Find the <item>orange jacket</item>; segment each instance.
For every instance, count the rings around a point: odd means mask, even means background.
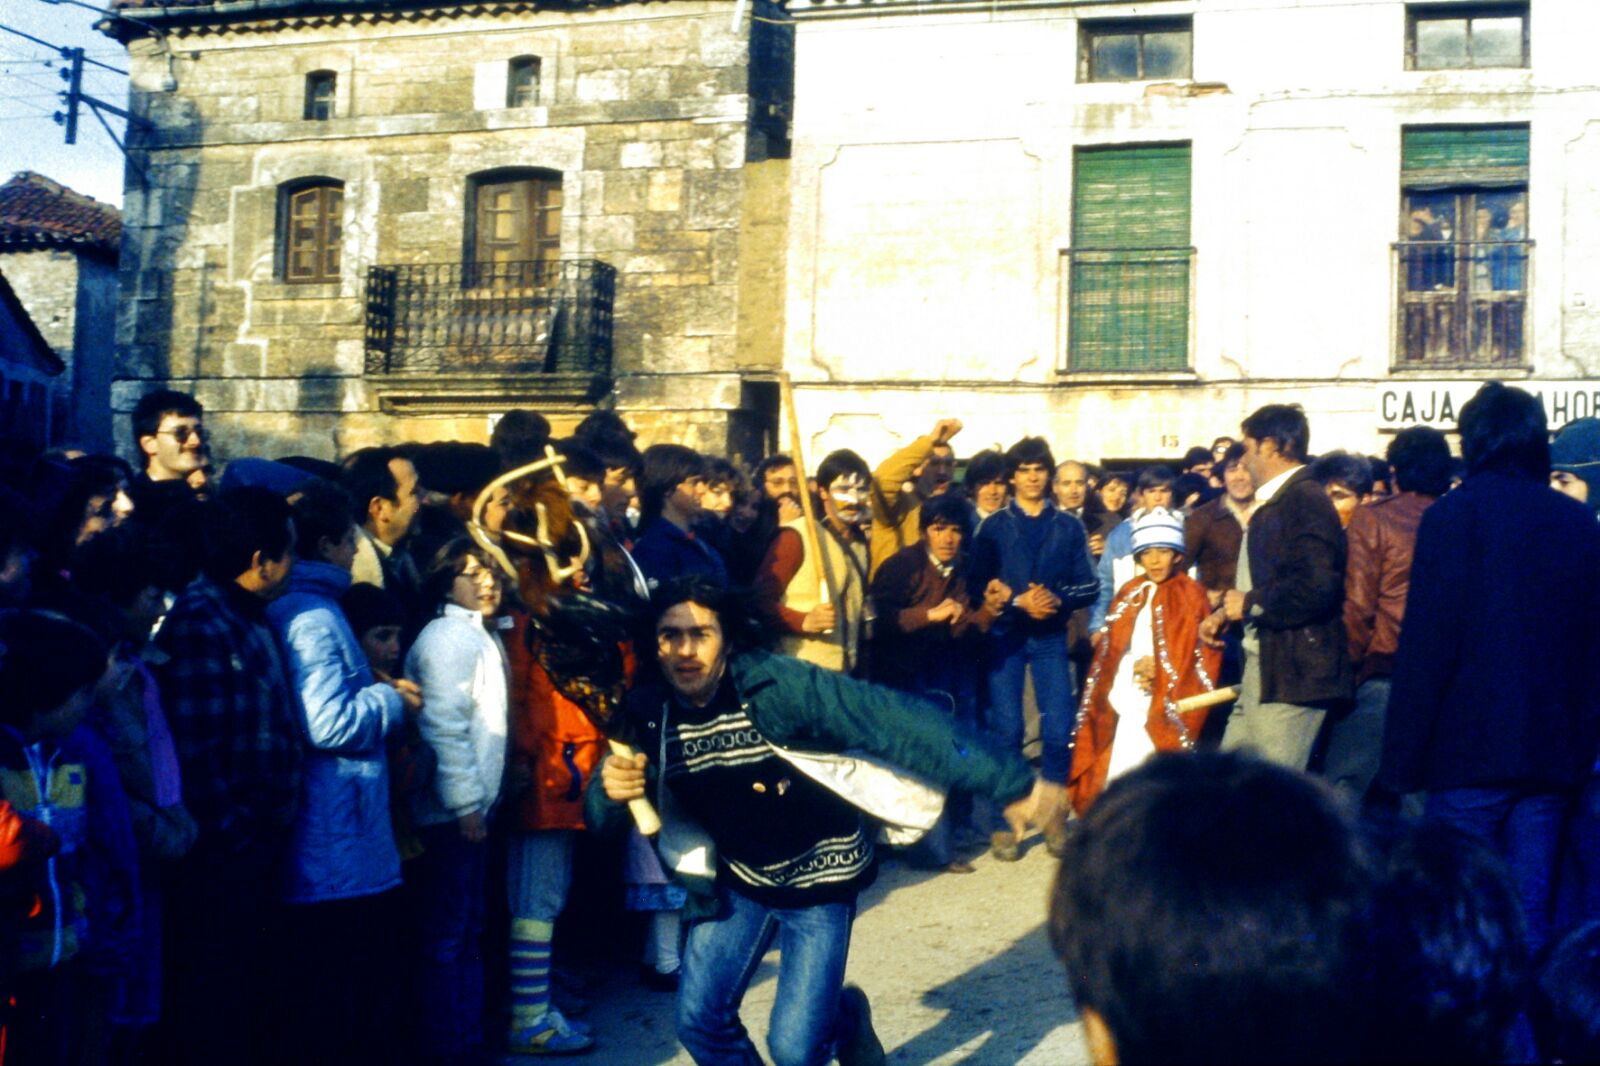
[[[1207,717],[1206,709],[1179,714],[1171,710],[1168,703],[1212,689],[1221,662],[1221,651],[1201,643],[1198,628],[1210,612],[1204,587],[1180,571],[1154,588],[1153,621],[1157,623],[1154,685],[1143,724],[1157,752],[1191,748]],[[1146,598],[1153,594],[1147,580],[1139,576],[1122,587],[1108,611],[1107,635],[1095,653],[1078,718],[1076,739],[1068,787],[1075,812],[1083,814],[1105,787],[1119,716],[1109,703],[1109,694]],[[1128,715],[1130,726],[1137,720]]]
[[[508,792],[519,830],[584,829],[583,793],[605,752],[605,738],[578,706],[560,694],[528,645],[526,614],[513,613],[514,626],[505,639],[511,674],[511,746],[508,755]]]

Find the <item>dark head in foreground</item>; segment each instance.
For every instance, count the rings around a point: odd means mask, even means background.
[[[1068,842],[1050,902],[1050,932],[1081,1015],[1094,1062],[1350,1062],[1362,1054],[1360,1011],[1364,924],[1375,868],[1355,828],[1326,788],[1301,775],[1247,757],[1218,754],[1159,755],[1109,787]]]

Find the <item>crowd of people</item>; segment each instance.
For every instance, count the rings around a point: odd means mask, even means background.
[[[583,939],[556,937],[589,836],[602,842],[642,938],[639,995],[676,991],[677,1035],[698,1064],[761,1062],[738,1014],[757,961],[775,943],[782,956],[767,1053],[778,1064],[883,1062],[866,993],[843,982],[852,919],[885,851],[936,874],[973,875],[976,856],[1018,862],[1034,826],[1059,865],[1050,928],[1096,1061],[1350,1059],[1580,1061],[1600,1057],[1600,703],[1587,668],[1600,654],[1600,419],[1569,423],[1552,441],[1536,397],[1491,383],[1461,410],[1461,457],[1430,427],[1398,432],[1383,457],[1313,452],[1301,409],[1270,404],[1179,462],[1120,471],[1059,455],[1039,436],[958,457],[959,420],[946,418],[876,465],[840,449],[808,468],[779,453],[751,468],[671,442],[640,448],[623,418],[602,410],[559,439],[536,411],[507,412],[486,445],[451,442],[366,448],[332,462],[303,456],[212,456],[205,411],[190,395],[159,389],[132,412],[130,464],[117,457],[7,443],[0,453],[0,991],[4,1063],[286,1062],[463,1064],[626,1045],[584,1024]]]

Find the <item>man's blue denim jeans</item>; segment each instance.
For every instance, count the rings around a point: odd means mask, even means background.
[[[423,1052],[443,1059],[464,1058],[483,1045],[484,961],[480,940],[483,931],[488,845],[465,841],[455,821],[419,829],[425,852],[414,861],[413,902],[418,906],[417,935],[422,955],[419,976],[421,1001],[418,1021]]]
[[[1034,689],[1039,710],[1042,745],[1042,777],[1048,781],[1064,785],[1070,774],[1076,715],[1072,669],[1064,634],[1060,631],[1034,637],[1012,632],[997,637],[990,650],[988,729],[1004,751],[1021,754],[1024,729],[1024,695],[1026,672],[1031,666]]]
[[[761,1066],[762,1061],[739,1017],[739,1007],[752,977],[776,935],[780,956],[777,995],[768,1031],[768,1049],[774,1066],[824,1066],[833,1056],[849,942],[855,911],[854,901],[786,909],[768,908],[733,891],[723,891],[719,916],[692,923],[687,934],[677,1004],[677,1036],[698,1066]]]
[[[1451,826],[1483,841],[1505,859],[1524,904],[1530,953],[1536,953],[1549,939],[1558,850],[1573,801],[1564,793],[1505,787],[1499,788],[1461,788],[1432,791],[1428,795],[1425,817]]]

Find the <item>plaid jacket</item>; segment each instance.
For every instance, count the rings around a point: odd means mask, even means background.
[[[199,825],[202,842],[236,834],[251,836],[263,830],[287,830],[292,824],[298,799],[303,743],[294,719],[294,696],[277,643],[265,621],[263,602],[201,576],[191,583],[171,609],[156,638],[156,645],[171,658],[158,677],[180,765],[185,804]]]

